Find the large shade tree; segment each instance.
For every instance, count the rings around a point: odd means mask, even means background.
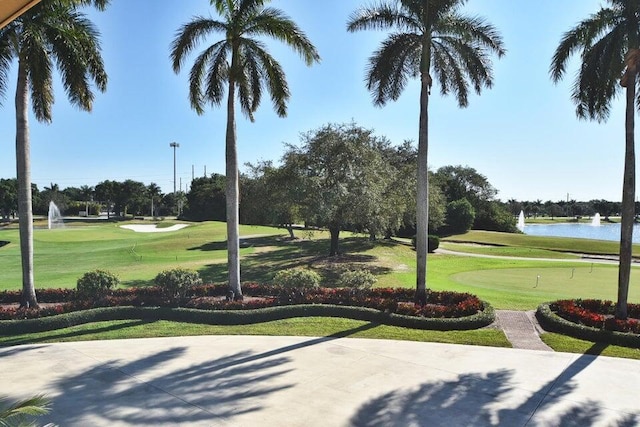
[[[466,0],[396,0],[360,8],[350,16],[347,26],[349,31],[368,30],[388,30],[392,31],[370,58],[366,74],[366,84],[373,96],[373,102],[377,107],[399,98],[410,78],[420,78],[420,103],[417,186],[417,230],[416,241],[417,263],[416,301],[424,306],[426,299],[428,203],[428,104],[434,77],[438,80],[442,96],[453,92],[460,107],[467,107],[470,89],[480,94],[483,87],[492,87],[493,81],[490,54],[494,53],[501,57],[505,52],[501,37],[496,29],[481,18],[465,16],[459,10]]]
[[[197,16],[179,29],[171,46],[171,58],[174,71],[179,73],[188,57],[201,41],[212,34],[221,33],[223,38],[206,47],[195,59],[189,75],[189,97],[192,108],[199,114],[203,114],[206,104],[221,105],[227,86],[227,116],[225,149],[226,155],[226,203],[229,286],[236,299],[241,299],[239,247],[239,191],[235,110],[236,94],[242,111],[252,122],[261,101],[264,88],[269,93],[276,113],[282,117],[286,116],[290,91],[281,65],[271,56],[260,38],[269,37],[287,44],[310,65],[320,59],[316,49],[301,29],[279,9],[265,6],[269,0],[211,0],[211,4],[222,19],[215,19]]]
[[[595,120],[599,122],[606,121],[610,114],[613,100],[622,88],[626,88],[625,153],[621,215],[622,217],[619,258],[618,297],[615,316],[619,319],[627,319],[627,303],[632,257],[632,238],[635,213],[635,142],[634,138],[635,104],[640,105],[640,100],[637,96],[638,72],[640,65],[640,0],[607,0],[608,7],[604,7],[581,22],[564,34],[554,54],[550,70],[552,81],[557,82],[563,78],[571,57],[576,53],[580,54],[581,63],[570,95],[576,106],[576,113],[579,118]]]
[[[33,268],[33,227],[29,125],[29,97],[34,117],[41,122],[52,122],[53,88],[53,70],[57,68],[69,101],[80,109],[91,111],[94,99],[94,87],[101,91],[106,90],[107,78],[100,52],[98,31],[78,7],[91,4],[103,10],[108,0],[44,0],[0,30],[0,90],[5,94],[11,63],[17,61],[17,83],[15,99],[16,119],[16,147],[19,227],[22,267],[22,290],[21,306],[37,306]]]

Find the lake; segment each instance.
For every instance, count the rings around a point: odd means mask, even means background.
[[[535,236],[549,236],[578,238],[602,240],[615,241],[619,241],[620,237],[620,223],[610,224],[603,224],[599,226],[595,226],[588,224],[571,223],[551,224],[535,224],[527,225],[525,222],[524,234]],[[640,224],[634,224],[633,243],[640,243]]]

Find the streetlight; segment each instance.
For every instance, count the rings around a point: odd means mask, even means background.
[[[176,191],[176,149],[180,146],[177,142],[173,142],[169,144],[171,145],[169,146],[173,148],[174,155],[173,158],[173,171],[174,175],[173,184],[173,192],[175,197]]]

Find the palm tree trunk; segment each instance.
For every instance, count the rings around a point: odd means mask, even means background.
[[[430,42],[429,37],[424,37],[422,55],[421,74],[420,112],[419,125],[417,183],[416,241],[417,275],[415,302],[421,306],[426,304],[427,261],[428,243],[428,204],[429,200],[428,167],[428,107],[431,79],[429,74],[430,64]]]
[[[28,118],[28,90],[27,73],[21,58],[18,64],[18,76],[15,102],[16,110],[16,157],[17,171],[19,228],[22,268],[22,293],[20,307],[38,307],[35,291],[33,265],[33,223],[32,204],[29,137]]]
[[[234,300],[243,300],[240,279],[239,240],[239,202],[238,197],[239,193],[237,152],[235,118],[234,102],[235,94],[235,82],[230,78],[227,109],[226,148],[226,210],[228,265],[228,278],[230,290],[234,293]]]
[[[616,319],[627,319],[627,304],[632,256],[632,243],[633,227],[635,220],[635,144],[634,135],[636,82],[637,74],[636,69],[630,70],[626,89],[625,152],[625,164],[623,186],[621,231],[619,261],[618,296],[615,315]]]

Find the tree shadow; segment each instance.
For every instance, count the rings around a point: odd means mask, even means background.
[[[240,237],[240,248],[255,247],[264,247],[277,245],[282,238],[279,236],[264,236],[262,237],[250,237],[246,238]],[[218,241],[210,242],[197,246],[187,248],[188,251],[227,251],[227,241],[225,240]]]
[[[4,246],[9,244],[11,242],[9,241],[0,240],[0,248],[2,248]]]
[[[113,361],[58,380],[54,385],[63,394],[52,401],[53,410],[45,421],[61,425],[86,425],[92,420],[98,419],[117,424],[124,422],[131,425],[188,425],[199,422],[221,422],[242,414],[257,411],[262,408],[261,399],[268,394],[292,387],[292,384],[278,379],[291,371],[283,367],[291,360],[286,357],[270,358],[252,362],[242,362],[249,352],[238,352],[213,360],[194,364],[182,363],[177,360],[186,355],[186,347],[174,347],[161,352],[124,363]],[[172,369],[175,364],[180,367]]]
[[[44,336],[37,338],[29,336],[25,338],[15,338],[3,341],[2,346],[13,346],[17,345],[38,343],[46,341],[57,340],[74,337],[80,337],[103,332],[107,332],[126,329],[132,327],[153,323],[153,321],[143,320],[133,320],[118,324],[101,327],[91,327],[87,329],[69,332],[51,331]]]
[[[411,390],[398,389],[372,399],[359,408],[350,421],[350,427],[369,427],[385,425],[422,426],[523,426],[549,425],[565,427],[583,427],[600,423],[605,416],[608,426],[629,427],[640,424],[640,414],[615,414],[592,399],[578,402],[568,397],[576,388],[575,376],[589,366],[596,357],[584,355],[577,359],[557,377],[542,386],[536,391],[517,389],[510,384],[515,372],[508,370],[501,370],[484,374],[478,373],[460,375],[455,380],[426,382]]]
[[[129,425],[188,425],[200,422],[215,424],[219,422],[232,424],[235,416],[262,410],[267,395],[294,387],[293,380],[286,376],[294,370],[285,366],[292,361],[285,353],[347,336],[377,326],[371,322],[356,328],[348,329],[325,337],[309,339],[302,342],[259,353],[240,351],[202,362],[192,363],[186,347],[175,347],[126,362],[114,360],[56,380],[52,385],[61,393],[52,402],[52,412],[42,420],[60,425],[87,425],[88,421],[98,418],[114,424],[125,422]]]
[[[254,246],[257,250],[241,257],[242,281],[270,282],[277,271],[285,269],[300,268],[306,268],[316,270],[324,276],[323,286],[332,286],[341,272],[347,269],[366,269],[376,275],[386,274],[393,271],[387,267],[376,265],[377,257],[360,253],[378,246],[393,246],[395,242],[380,241],[372,242],[365,238],[359,237],[352,237],[341,239],[341,254],[333,257],[328,257],[329,239],[307,240],[300,239],[292,240],[271,236],[273,237],[257,238],[257,242]],[[205,282],[223,282],[227,280],[228,272],[226,262],[208,264],[198,271]],[[221,242],[213,242],[202,245],[210,249]],[[225,248],[226,250],[226,242],[222,242]],[[248,239],[252,244],[254,239]],[[261,248],[270,248],[262,251]]]

